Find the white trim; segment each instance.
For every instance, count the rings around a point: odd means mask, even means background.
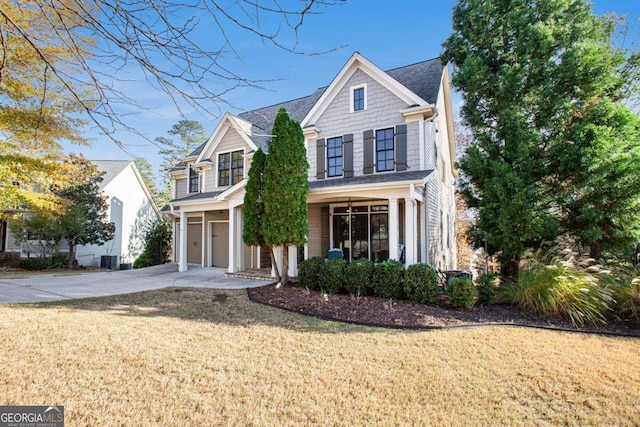
[[[367,83],[357,85],[349,87],[350,95],[350,113],[358,112],[367,110],[368,105],[367,100]],[[354,107],[354,99],[355,101],[354,92],[359,89],[363,89],[363,109],[359,110],[355,110]]]
[[[208,139],[195,162],[198,163],[210,158],[216,150],[229,129],[235,129],[245,143],[254,151],[258,149],[258,148],[250,138],[252,124],[229,113],[225,113],[218,125]]]
[[[246,160],[246,152],[245,148],[239,149],[233,150],[221,151],[216,153],[216,159],[215,178],[216,188],[232,187],[243,181],[247,176],[247,171],[245,166]],[[242,151],[242,156],[243,172],[242,179],[238,183],[234,184],[232,183],[233,179],[231,171],[232,171],[232,167],[231,167],[233,159],[233,153],[237,152]],[[219,166],[219,157],[224,154],[230,154],[229,167],[229,185],[221,186],[219,182],[220,171]]]
[[[303,129],[314,124],[357,70],[360,69],[390,91],[408,105],[429,105],[426,101],[393,78],[360,54],[355,52],[347,62],[300,124]]]

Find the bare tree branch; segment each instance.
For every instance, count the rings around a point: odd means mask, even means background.
[[[55,85],[65,91],[67,96],[79,105],[91,122],[103,133],[124,149],[125,144],[114,135],[119,131],[132,132],[153,142],[129,125],[128,114],[119,112],[122,108],[142,110],[143,106],[124,87],[141,78],[170,98],[178,110],[185,105],[201,113],[216,116],[229,106],[229,94],[236,89],[249,87],[260,88],[269,81],[250,79],[233,71],[233,64],[242,60],[238,48],[239,38],[251,37],[293,54],[316,55],[328,52],[306,52],[298,49],[298,33],[307,16],[321,13],[324,8],[345,3],[346,0],[282,0],[159,0],[150,2],[146,0],[13,0],[0,4],[0,83],[10,69],[7,65],[12,38],[19,38],[33,49],[48,76],[42,75],[42,81],[55,79]],[[43,21],[47,35],[30,32],[21,27],[20,22],[33,14]],[[43,49],[51,45],[52,41],[68,54],[61,59],[53,57]],[[201,40],[204,31],[212,36],[204,45]],[[84,38],[95,40],[95,45],[86,42]]]

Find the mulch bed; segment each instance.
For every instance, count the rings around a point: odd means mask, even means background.
[[[409,301],[391,300],[369,296],[356,297],[352,295],[328,295],[327,299],[319,292],[292,286],[283,286],[278,289],[273,284],[248,290],[249,298],[253,301],[297,313],[321,318],[363,325],[411,329],[437,329],[497,325],[519,326],[568,331],[640,337],[640,326],[620,322],[601,327],[584,326],[576,327],[569,320],[541,316],[535,313],[527,312],[510,305],[501,305],[477,306],[470,311],[447,307],[446,296],[442,295],[438,301],[438,305],[426,305]]]

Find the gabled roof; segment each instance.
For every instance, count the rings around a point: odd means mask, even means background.
[[[123,171],[133,162],[129,160],[90,160],[97,166],[100,171],[104,171],[105,175],[103,176],[103,180],[100,184],[100,189],[102,189],[114,179]]]
[[[437,58],[389,70],[383,71],[358,53],[354,53],[330,85],[318,89],[312,94],[308,96],[241,113],[237,117],[252,124],[250,138],[256,146],[266,151],[271,137],[270,133],[277,113],[280,108],[285,108],[291,118],[302,123],[311,111],[326,94],[327,90],[337,85],[341,74],[346,74],[353,67],[361,67],[392,84],[406,97],[416,104],[436,104],[445,65]],[[199,157],[208,141],[206,141],[191,153],[189,157]],[[180,163],[175,169],[184,169],[185,163]]]

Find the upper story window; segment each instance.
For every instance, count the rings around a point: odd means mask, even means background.
[[[343,142],[342,137],[338,137],[334,138],[327,138],[327,176],[330,177],[342,176],[343,172]]]
[[[366,110],[367,106],[366,87],[366,83],[365,85],[352,87],[350,89],[351,106],[350,111],[353,112],[359,111]]]
[[[194,193],[199,192],[199,177],[200,179],[199,172],[192,166],[194,165],[190,165],[189,168],[189,193]]]
[[[388,128],[386,129],[377,130],[375,136],[375,151],[376,171],[380,172],[385,171],[394,171],[394,128]]]
[[[218,186],[225,186],[234,185],[242,180],[244,176],[244,152],[240,150],[237,151],[219,154],[218,161]]]

